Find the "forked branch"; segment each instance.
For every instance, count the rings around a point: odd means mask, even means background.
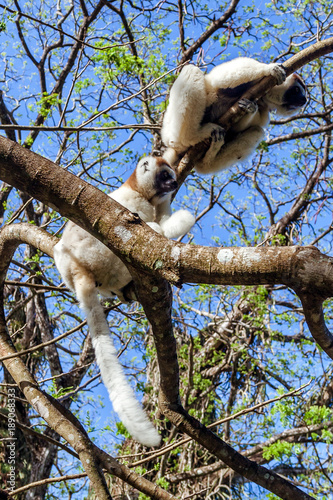
[[[49,161],[25,149],[6,138],[0,136],[0,178],[15,187],[26,191],[47,205],[51,206],[102,241],[119,256],[126,266],[129,258],[135,269],[164,279],[178,286],[185,282],[230,285],[284,284],[294,289],[302,299],[312,336],[333,360],[332,334],[323,325],[323,321],[314,321],[313,307],[310,300],[305,300],[306,295],[314,300],[316,314],[325,299],[333,296],[333,275],[332,271],[333,259],[320,253],[315,247],[222,248],[222,249],[176,243],[153,232],[143,223],[134,223],[130,212],[100,191]],[[116,229],[121,221],[121,225],[132,237],[125,244]],[[154,235],[155,246],[150,245],[147,236],[147,231]]]

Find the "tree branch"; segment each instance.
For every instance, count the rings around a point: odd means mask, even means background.
[[[143,307],[148,320],[152,327],[160,371],[160,381],[159,404],[163,413],[179,430],[184,432],[239,474],[286,500],[307,500],[313,498],[277,474],[243,456],[212,432],[196,419],[188,414],[181,404],[179,393],[179,373],[176,346],[170,316],[170,309],[172,301],[171,291],[165,280],[138,273],[133,270],[138,297]],[[154,295],[154,300],[152,304],[152,291]]]
[[[308,325],[313,336],[329,356],[333,359],[333,337],[322,321],[315,321],[311,301],[305,301],[303,297],[308,296],[314,300],[316,314],[322,314],[322,302],[333,295],[333,276],[331,269],[333,259],[320,253],[315,247],[213,248],[194,245],[186,245],[168,240],[154,232],[130,212],[106,195],[50,161],[33,153],[4,137],[0,137],[0,178],[19,189],[24,189],[46,204],[54,208],[90,233],[109,247],[128,267],[128,258],[136,270],[158,276],[178,286],[185,282],[231,285],[285,284],[301,295],[306,315],[309,319]],[[125,227],[131,237],[125,244],[118,231],[119,226]]]
[[[240,1],[241,0],[231,0],[230,4],[225,12],[219,19],[213,20],[211,24],[193,44],[184,52],[180,62],[180,64],[183,64],[191,59],[198,48],[200,48],[206,40],[207,40],[219,29],[228,21],[235,12],[236,8]]]

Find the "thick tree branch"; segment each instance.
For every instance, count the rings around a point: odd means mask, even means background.
[[[143,306],[147,317],[152,326],[160,371],[161,382],[159,397],[159,404],[164,415],[180,430],[187,434],[239,474],[286,500],[304,500],[313,498],[305,493],[285,479],[271,471],[246,458],[222,440],[196,419],[188,414],[181,404],[178,389],[179,373],[175,339],[173,333],[173,329],[170,319],[170,309],[172,301],[171,292],[165,280],[159,279],[133,271],[138,298]],[[155,298],[152,304],[152,290]]]
[[[127,210],[105,194],[49,161],[25,149],[8,139],[0,137],[0,178],[19,189],[24,189],[46,204],[53,207],[98,238],[117,254],[127,266],[129,262],[139,271],[151,273],[179,286],[184,282],[231,285],[284,284],[294,289],[302,298],[312,335],[329,356],[333,359],[333,337],[321,320],[314,322],[315,315],[322,314],[322,302],[333,295],[333,259],[322,254],[314,247],[303,247],[225,248],[221,249],[176,243],[157,234]],[[127,230],[131,236],[125,244],[118,229]],[[315,305],[315,314],[310,305],[311,301],[304,301],[305,295],[313,298]]]

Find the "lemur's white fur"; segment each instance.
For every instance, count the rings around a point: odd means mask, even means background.
[[[183,68],[171,89],[169,103],[164,117],[161,134],[163,142],[168,148],[163,157],[172,164],[177,163],[179,156],[192,146],[210,137],[212,138],[211,146],[203,159],[194,166],[199,173],[212,173],[227,168],[238,161],[242,161],[252,154],[259,143],[264,137],[264,127],[269,123],[269,111],[275,110],[281,115],[292,115],[306,103],[306,88],[301,78],[296,74],[290,75],[286,80],[285,71],[280,64],[265,64],[250,58],[240,57],[217,66],[206,75],[196,66],[188,65]],[[243,99],[239,103],[246,110],[246,114],[224,135],[224,129],[217,124],[219,118],[251,87],[260,79],[273,74],[278,84],[256,103]]]
[[[131,435],[138,441],[147,446],[157,446],[160,442],[160,437],[138,402],[117,358],[117,353],[112,341],[103,308],[98,298],[98,292],[105,297],[111,297],[115,294],[123,299],[122,289],[132,280],[131,276],[123,262],[103,244],[87,232],[69,221],[61,239],[54,247],[54,257],[56,265],[65,283],[75,294],[86,316],[98,365],[104,382],[115,410]],[[119,188],[109,195],[131,211],[136,213],[157,232],[169,238],[177,237],[186,234],[194,224],[195,220],[192,214],[185,210],[180,210],[171,214],[170,206],[171,194],[177,187],[174,170],[161,158],[148,157],[141,160],[130,178]]]

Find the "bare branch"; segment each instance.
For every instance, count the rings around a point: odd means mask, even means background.
[[[192,58],[194,53],[201,47],[206,40],[207,40],[230,19],[233,14],[235,13],[237,5],[239,4],[240,0],[231,0],[230,5],[222,16],[218,20],[213,20],[211,24],[202,34],[183,54],[180,64],[184,63]]]

